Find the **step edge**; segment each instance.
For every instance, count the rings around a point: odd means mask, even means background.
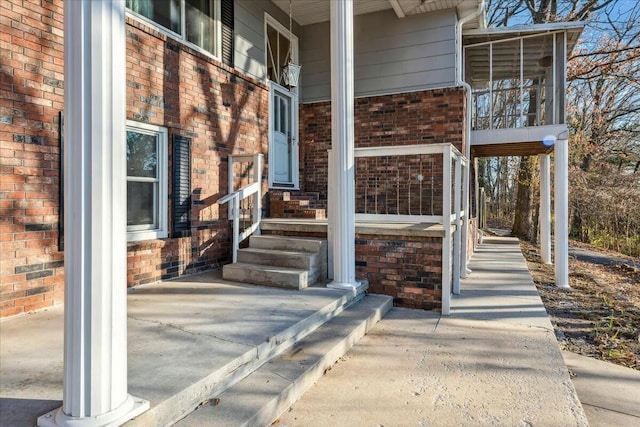
[[[253,347],[241,355],[232,360],[219,369],[164,400],[123,425],[128,427],[165,426],[169,427],[193,412],[200,403],[212,396],[219,395],[304,338],[363,297],[364,293],[346,292],[320,309],[261,344]],[[160,406],[172,405],[166,409]]]
[[[371,295],[370,297],[381,300],[377,303],[372,301],[376,306],[371,308],[368,313],[363,313],[363,318],[357,320],[357,325],[331,345],[330,350],[314,361],[294,379],[288,382],[281,391],[275,390],[277,394],[260,404],[256,412],[239,425],[246,426],[268,426],[290,407],[323,376],[327,369],[335,364],[339,358],[345,354],[374,326],[388,313],[392,306],[392,298],[378,295]],[[338,315],[317,328],[327,327],[329,322],[340,316]],[[224,399],[224,393],[217,396],[211,396],[211,398],[220,397]],[[264,369],[267,365],[265,364],[254,372]],[[299,341],[296,345],[304,343],[304,339]],[[250,379],[249,375],[242,380]],[[282,357],[285,352],[277,356]]]
[[[330,350],[314,363],[307,368],[300,376],[292,381],[280,394],[269,401],[252,417],[241,426],[248,427],[259,425],[271,425],[325,375],[327,369],[332,366],[351,349],[387,314],[392,305],[392,298],[385,301],[368,316],[360,321],[358,325],[334,345]]]

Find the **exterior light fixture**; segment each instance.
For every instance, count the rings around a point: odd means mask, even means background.
[[[554,145],[556,141],[556,137],[553,135],[548,135],[543,138],[542,142],[546,147],[550,147]]]
[[[289,61],[287,65],[282,68],[282,76],[285,84],[290,88],[294,88],[298,85],[301,68],[301,66],[296,64],[292,62],[292,0],[289,0],[289,50],[288,57]]]
[[[282,69],[283,75],[284,83],[288,86],[292,88],[297,86],[298,84],[301,68],[301,66],[290,62]]]

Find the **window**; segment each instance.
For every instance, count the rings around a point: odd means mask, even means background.
[[[265,29],[266,39],[266,52],[267,78],[281,85],[285,85],[282,69],[291,61],[297,64],[297,37],[292,34],[290,41],[289,36],[289,30],[269,15],[265,15],[266,21]]]
[[[218,57],[218,44],[220,27],[218,23],[220,14],[219,7],[219,0],[126,0],[126,7],[131,11],[149,20],[176,35],[181,39],[190,42]]]
[[[128,241],[134,241],[167,237],[167,149],[167,129],[147,124],[128,121],[126,139],[127,171],[127,223]]]

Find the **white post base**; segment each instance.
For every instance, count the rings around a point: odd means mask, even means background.
[[[37,427],[60,427],[64,426],[73,427],[104,427],[119,426],[141,414],[149,409],[150,405],[149,401],[128,395],[126,401],[113,411],[94,417],[83,417],[81,418],[68,416],[63,412],[62,407],[58,408],[38,417],[37,422]]]
[[[359,290],[363,285],[363,283],[359,282],[354,283],[350,283],[338,282],[334,281],[328,284],[327,283],[327,288],[333,289],[350,290]]]

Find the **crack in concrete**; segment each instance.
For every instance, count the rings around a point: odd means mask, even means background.
[[[194,336],[202,336],[216,339],[222,341],[234,344],[244,345],[245,346],[254,347],[255,345],[251,343],[242,342],[220,337],[214,334],[210,334],[198,332],[191,331],[181,326],[156,320],[146,319],[137,317],[132,315],[128,315],[127,317],[136,321],[145,322],[174,329],[188,334]]]

